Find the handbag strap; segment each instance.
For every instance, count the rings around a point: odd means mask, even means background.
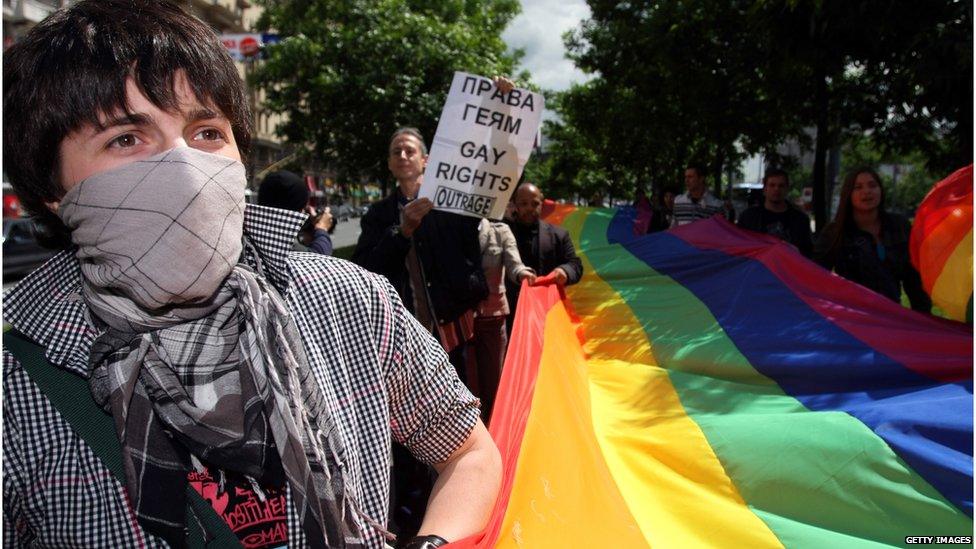
[[[91,448],[96,455],[124,487],[125,477],[120,444],[112,417],[104,412],[93,400],[87,380],[55,366],[46,359],[42,348],[14,328],[3,333],[3,347],[16,358],[32,380],[75,431]],[[242,547],[241,543],[229,526],[219,517],[214,509],[189,483],[186,490],[187,498],[186,518],[187,530],[187,546],[193,548],[218,547]]]

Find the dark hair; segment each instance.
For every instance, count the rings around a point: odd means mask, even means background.
[[[426,144],[422,135],[418,129],[414,127],[400,127],[392,135],[390,139],[391,144],[399,135],[409,135],[417,138],[420,143],[422,154],[426,156],[428,154],[428,150]]]
[[[842,245],[845,233],[852,231],[855,227],[851,202],[853,192],[857,177],[862,174],[866,173],[872,176],[878,184],[881,194],[879,205],[879,217],[883,224],[885,219],[884,200],[885,195],[882,177],[874,169],[865,166],[857,168],[848,172],[845,177],[841,188],[837,212],[831,224],[832,232],[829,236],[829,246],[827,250],[827,256],[836,258]]]
[[[685,170],[691,169],[695,170],[697,175],[700,177],[706,177],[706,171],[703,164],[695,162],[691,162],[686,166]]]
[[[46,245],[62,248],[70,244],[69,232],[57,216],[48,210],[44,203],[57,201],[64,195],[60,177],[60,146],[66,135],[88,124],[101,128],[99,116],[129,109],[126,97],[126,81],[130,76],[152,103],[167,112],[179,108],[173,85],[176,71],[183,69],[198,101],[210,103],[229,119],[242,158],[247,156],[251,140],[250,114],[241,79],[229,55],[211,28],[169,0],[83,0],[46,18],[4,53],[3,72],[3,166],[24,208],[39,221]]]
[[[307,185],[301,176],[292,172],[283,170],[267,174],[262,181],[258,190],[258,201],[259,205],[295,211],[302,211],[307,205],[310,193]]]
[[[764,173],[762,180],[763,186],[765,186],[768,179],[772,177],[780,177],[784,178],[788,187],[790,183],[790,179],[788,174],[786,171],[779,168],[768,168]]]

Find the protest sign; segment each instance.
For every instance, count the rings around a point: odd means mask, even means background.
[[[436,209],[477,217],[501,219],[508,201],[531,153],[537,134],[545,101],[541,94],[517,88],[503,95],[490,79],[456,71],[432,144],[419,196],[431,199]]]

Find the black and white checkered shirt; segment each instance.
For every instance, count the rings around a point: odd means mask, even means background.
[[[257,250],[246,252],[246,263],[259,266],[281,292],[298,325],[314,375],[320,384],[330,384],[338,397],[327,401],[338,421],[349,459],[342,467],[362,512],[383,524],[387,521],[391,437],[406,445],[421,460],[432,463],[443,461],[459,448],[476,424],[478,402],[460,382],[441,347],[409,314],[386,279],[341,260],[316,254],[291,252],[292,243],[305,215],[248,205],[243,229]],[[3,352],[3,545],[58,547],[160,547],[166,544],[144,533],[126,500],[125,489],[64,420],[5,348]],[[80,267],[72,253],[63,251],[4,295],[4,319],[46,349],[50,362],[85,377],[89,350],[97,334],[80,299]],[[304,547],[304,535],[288,494],[288,534],[290,547]],[[384,545],[379,530],[362,523],[370,548]]]

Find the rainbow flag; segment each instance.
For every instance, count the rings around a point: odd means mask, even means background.
[[[955,172],[935,185],[920,205],[915,216],[910,243],[911,261],[921,276],[923,287],[936,305],[942,308],[949,318],[972,323],[973,319],[973,164]]]
[[[505,462],[502,490],[485,533],[453,544],[458,547],[860,547],[907,544],[909,536],[973,536],[973,341],[971,327],[914,312],[823,270],[774,238],[743,231],[718,218],[661,233],[634,237],[634,210],[580,209],[558,205],[548,219],[568,229],[585,266],[584,279],[561,295],[555,287],[524,288],[490,429]]]

